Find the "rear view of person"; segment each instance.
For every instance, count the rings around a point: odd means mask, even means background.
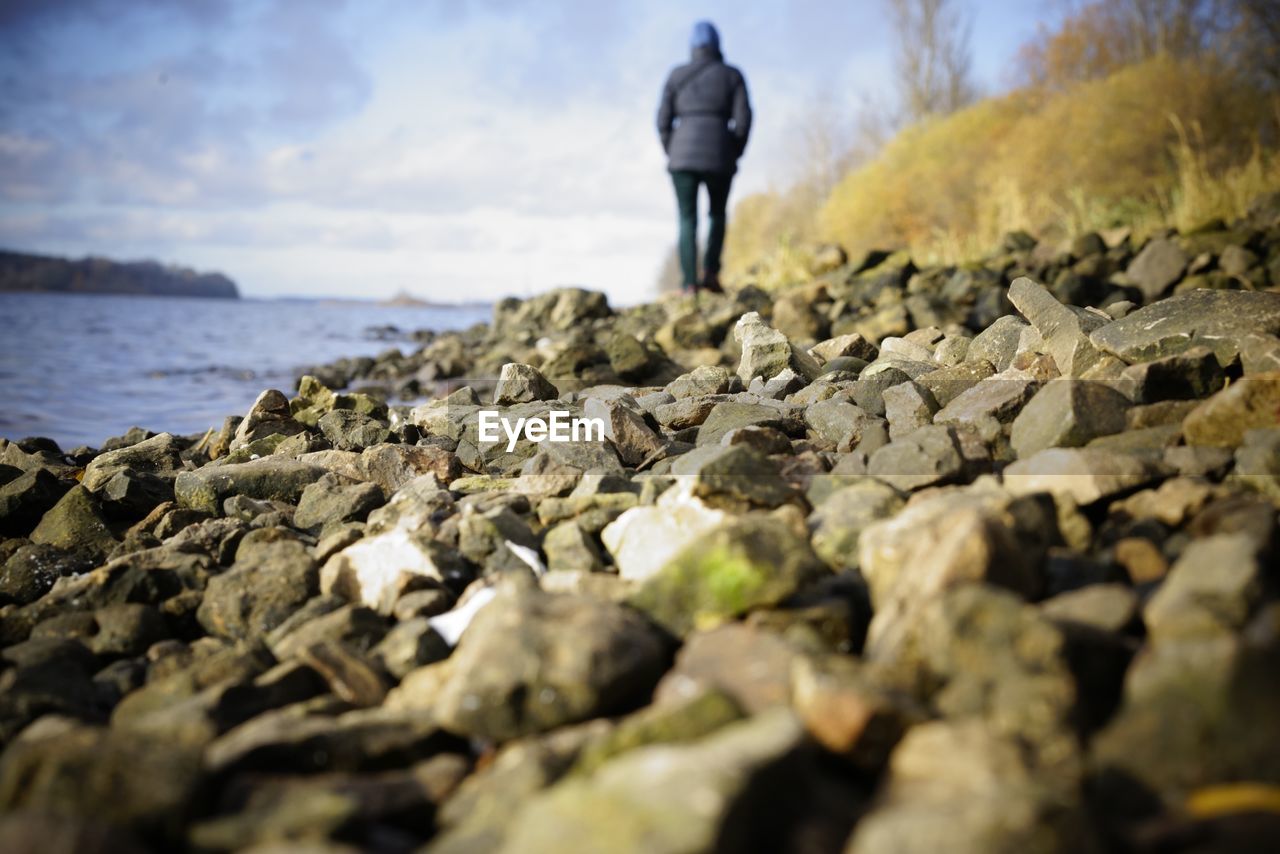
[[[691,41],[691,61],[672,70],[664,87],[657,118],[658,132],[666,152],[679,208],[679,254],[685,292],[696,292],[699,286],[716,293],[723,291],[719,282],[720,258],[726,229],[726,207],[732,179],[747,144],[752,118],[745,78],[738,69],[723,62],[717,30],[710,22],[702,21],[694,25]],[[701,283],[697,274],[697,203],[699,186],[706,185],[710,202],[709,227]]]

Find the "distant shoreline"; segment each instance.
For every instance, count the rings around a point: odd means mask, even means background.
[[[224,274],[216,272],[198,272],[189,268],[150,261],[121,262],[99,257],[86,257],[78,260],[54,256],[0,250],[0,292],[69,293],[147,296],[200,297],[222,299],[240,299],[239,290],[235,282]]]

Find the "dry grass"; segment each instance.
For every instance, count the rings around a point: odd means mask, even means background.
[[[747,198],[734,213],[727,252],[729,276],[774,287],[805,279],[804,244],[831,239],[854,251],[880,246],[908,248],[919,263],[955,263],[989,255],[1005,232],[1022,228],[1049,240],[1064,240],[1078,233],[1123,225],[1141,233],[1170,224],[1185,230],[1214,218],[1239,218],[1258,194],[1280,190],[1280,151],[1262,146],[1260,139],[1274,139],[1280,112],[1233,77],[1211,65],[1182,63],[1162,57],[1060,90],[1027,90],[983,101],[950,116],[909,128],[891,141],[877,157],[845,176],[821,203],[799,191]]]

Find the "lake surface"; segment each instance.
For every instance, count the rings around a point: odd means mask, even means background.
[[[457,330],[492,317],[489,307],[401,307],[321,300],[233,300],[65,294],[0,293],[0,436],[11,440],[33,435],[51,437],[67,450],[83,444],[95,447],[133,426],[188,435],[220,425],[227,415],[244,414],[261,390],[274,386],[290,394],[300,369],[346,356],[375,355],[396,346],[408,354],[419,346],[406,335],[416,329]],[[406,333],[402,338],[380,339],[371,330],[392,325]]]

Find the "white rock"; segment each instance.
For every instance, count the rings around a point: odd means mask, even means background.
[[[662,494],[654,505],[637,507],[626,511],[600,533],[603,543],[613,557],[622,577],[631,580],[643,580],[655,574],[689,544],[698,540],[708,532],[729,520],[729,514],[708,506],[692,494],[694,479],[686,478]]]

